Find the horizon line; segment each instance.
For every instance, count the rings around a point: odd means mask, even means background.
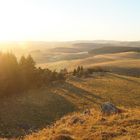
[[[5,41],[0,40],[0,43],[17,42],[46,42],[51,43],[55,42],[53,43],[58,42],[58,43],[61,42],[94,42],[101,41],[106,42],[104,41],[108,42],[106,41],[111,42],[140,42],[140,40],[117,40],[103,39],[97,39],[95,40],[49,40],[51,41],[45,40],[3,40]]]

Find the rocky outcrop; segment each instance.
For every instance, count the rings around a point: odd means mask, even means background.
[[[103,114],[107,114],[107,115],[119,113],[120,111],[115,105],[109,102],[106,102],[102,104],[101,107],[101,111]]]

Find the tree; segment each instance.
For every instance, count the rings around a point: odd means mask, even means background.
[[[82,65],[80,69],[82,72],[84,69]]]
[[[26,61],[27,64],[26,64],[28,68],[29,69],[33,71],[35,70],[35,62],[31,56],[32,55],[28,55]]]
[[[81,67],[79,65],[77,68],[77,73],[79,73],[81,69]]]
[[[35,63],[32,57],[30,56],[32,55],[28,55],[26,59],[25,56],[22,56],[19,62],[20,72],[22,81],[22,85],[23,89],[28,89],[29,87],[33,87],[35,84],[36,80],[35,77],[36,79],[35,72],[36,72]]]
[[[6,93],[4,94],[10,94],[14,93],[18,91],[20,87],[19,71],[18,63],[16,58],[15,55],[14,55],[11,53],[7,53],[5,54],[1,53],[0,56],[0,93],[2,94]]]
[[[73,76],[76,76],[77,72],[76,69],[74,69],[73,74]]]
[[[24,67],[26,63],[26,59],[25,56],[21,56],[19,63],[20,66],[23,67]]]
[[[51,83],[55,81],[65,81],[67,70],[65,69],[61,72],[52,71],[48,69],[37,68],[35,67],[35,63],[31,55],[26,56],[28,57],[22,56],[19,61],[18,63],[16,56],[11,53],[5,53],[7,54],[0,53],[0,95],[7,95],[15,93],[22,92],[31,88],[40,87]]]

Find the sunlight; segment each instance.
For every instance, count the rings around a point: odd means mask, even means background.
[[[138,19],[139,15],[139,7],[136,6],[134,12],[130,13],[131,6],[133,6],[131,2],[127,5],[125,3],[122,3],[126,5],[125,7],[121,6],[121,3],[122,2],[118,2],[117,5],[114,3],[94,0],[94,1],[89,0],[87,1],[78,0],[78,2],[73,1],[75,0],[67,1],[63,1],[61,5],[57,0],[49,0],[45,1],[43,0],[39,1],[39,0],[34,1],[24,0],[3,0],[5,1],[0,0],[0,41],[44,41],[54,41],[87,40],[99,40],[103,39],[108,40],[139,40],[139,28],[140,20]],[[80,5],[77,3],[81,3]]]
[[[81,140],[104,139],[113,139],[117,140],[124,139],[133,139],[138,140],[140,136],[140,43],[140,0],[115,0],[24,0],[0,0],[0,140],[21,140]]]
[[[17,43],[20,47],[20,48],[24,49],[28,48],[28,44],[25,42],[20,41]]]

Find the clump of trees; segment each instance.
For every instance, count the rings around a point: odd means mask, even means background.
[[[27,90],[31,88],[35,88],[40,87],[44,85],[50,84],[55,81],[65,81],[65,74],[61,72],[52,71],[48,69],[44,69],[35,67],[35,62],[31,56],[31,55],[26,56],[28,57],[22,56],[19,61],[17,59],[15,55],[11,53],[0,53],[0,96],[5,95],[7,95],[23,91]]]
[[[108,72],[106,70],[100,67],[84,68],[82,67],[84,66],[78,66],[78,67],[74,69],[72,73],[74,75],[72,76],[81,77],[87,77],[94,73],[95,72]]]
[[[73,76],[75,76],[80,77],[84,75],[85,73],[83,66],[79,66],[73,70]]]

